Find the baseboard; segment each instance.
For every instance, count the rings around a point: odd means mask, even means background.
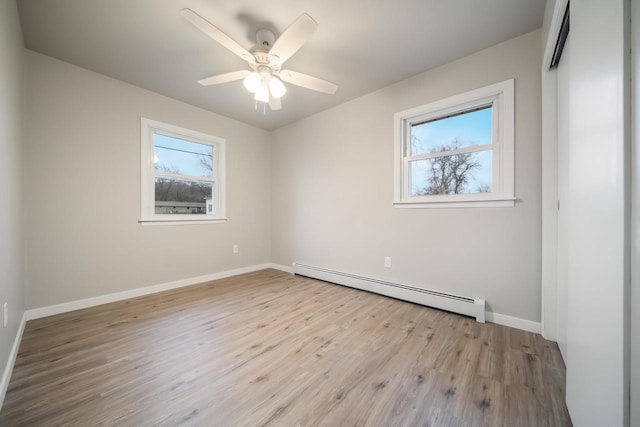
[[[269,268],[275,269],[289,273],[293,272],[293,267],[275,263],[266,263],[200,276],[131,290],[54,305],[27,310],[23,316],[19,337],[21,337],[25,321],[49,316],[123,300],[193,285],[209,281],[247,273]],[[497,313],[486,311],[486,321],[535,333],[541,333],[541,323]],[[14,346],[17,353],[18,340]],[[3,380],[2,386],[6,387]],[[5,376],[8,373],[5,368]]]
[[[414,286],[404,283],[399,283],[355,274],[348,272],[336,270],[294,262],[293,267],[293,272],[300,275],[318,279],[337,284],[383,295],[398,299],[473,317],[480,323],[485,323],[485,310],[486,304],[484,299],[461,296]]]
[[[449,296],[438,292],[436,296],[424,295],[418,292],[412,292],[413,288],[395,283],[367,277],[357,276],[352,274],[295,263],[291,271],[306,276],[383,295],[424,305],[471,316],[482,322],[486,321],[522,330],[539,334],[541,333],[541,323],[497,313],[485,311],[485,303],[483,299],[479,300],[482,304],[464,304],[452,305],[448,298],[443,298],[438,295]]]
[[[522,330],[539,334],[541,333],[541,323],[532,321],[525,319],[519,318],[497,313],[491,312],[486,312],[486,321]]]
[[[37,308],[25,311],[26,320],[31,320],[68,312],[132,298],[138,297],[206,282],[269,268],[286,269],[286,266],[280,266],[276,264],[268,263],[256,265],[200,276],[175,281],[136,289],[73,301],[65,303]]]
[[[23,315],[10,352],[9,357],[5,366],[1,381],[0,382],[0,410],[1,410],[8,387],[13,369],[17,356],[20,344],[23,334],[26,322],[27,320],[26,311]]]

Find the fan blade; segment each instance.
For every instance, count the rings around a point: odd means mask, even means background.
[[[338,88],[338,86],[330,82],[312,76],[297,72],[288,70],[284,70],[279,73],[280,78],[284,81],[301,87],[328,94],[335,94]]]
[[[182,16],[197,28],[221,45],[245,60],[251,63],[255,62],[253,55],[248,51],[204,18],[192,10],[184,7],[179,13]]]
[[[278,98],[270,97],[269,102],[269,106],[271,110],[276,111],[274,110],[279,110],[282,108],[281,99],[282,98]]]
[[[248,70],[237,71],[213,76],[203,79],[199,80],[198,83],[204,86],[209,86],[243,79],[252,72]]]
[[[318,25],[312,17],[304,13],[294,21],[281,35],[276,41],[269,52],[269,56],[270,60],[278,64],[282,64],[298,51],[301,47],[316,29]]]

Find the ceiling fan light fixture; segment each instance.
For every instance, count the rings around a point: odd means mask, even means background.
[[[259,73],[254,71],[247,76],[244,80],[243,83],[246,89],[250,92],[256,94],[262,87],[262,79]]]
[[[269,91],[266,85],[261,85],[259,89],[255,92],[255,100],[258,101],[266,103],[270,102],[269,101]]]
[[[272,31],[264,29],[259,30],[255,36],[260,47],[251,53],[202,16],[190,9],[184,8],[178,13],[194,26],[219,44],[247,62],[251,70],[245,69],[212,76],[199,80],[199,85],[208,86],[242,80],[245,88],[254,95],[257,110],[258,101],[262,102],[265,112],[267,103],[273,111],[282,109],[281,98],[287,93],[287,88],[283,82],[319,92],[330,94],[335,94],[338,87],[333,83],[308,75],[289,70],[283,70],[282,65],[302,47],[316,29],[318,25],[312,17],[305,13],[301,15],[276,39]]]
[[[274,76],[269,80],[269,88],[271,95],[272,96],[277,99],[277,98],[281,98],[286,92],[286,88],[282,82],[281,80]]]

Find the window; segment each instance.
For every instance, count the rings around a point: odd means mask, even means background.
[[[395,116],[395,206],[414,208],[464,207],[503,207],[514,206],[514,80],[503,82],[398,113]]]
[[[225,202],[224,192],[225,140],[220,138],[163,123],[141,118],[141,224],[173,224],[222,222],[226,221],[224,208]]]

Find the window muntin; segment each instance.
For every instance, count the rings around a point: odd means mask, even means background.
[[[141,207],[141,223],[221,222],[226,220],[224,213],[224,139],[142,118]]]
[[[399,207],[514,206],[513,117],[513,79],[395,114],[396,136],[395,197],[394,204]]]

